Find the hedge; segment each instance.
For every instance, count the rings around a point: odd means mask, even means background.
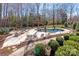
[[[65,45],[67,45],[72,46],[78,50],[79,50],[79,43],[78,43],[74,41],[68,40],[69,41],[65,41],[64,44]]]
[[[72,46],[66,45],[59,47],[57,51],[55,53],[56,56],[79,56],[79,50],[78,50]]]

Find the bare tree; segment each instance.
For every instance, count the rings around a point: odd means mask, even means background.
[[[44,27],[45,33],[47,31],[46,26],[47,25],[46,22],[47,24],[46,19],[46,3],[43,3],[43,8],[42,13],[44,20]]]
[[[53,4],[53,26],[55,30],[55,4]]]
[[[2,3],[0,3],[0,18],[1,20],[2,12]]]
[[[1,21],[2,16],[1,18],[2,15],[2,4],[0,2],[0,23]],[[0,25],[1,27],[1,23]]]
[[[8,3],[4,3],[3,10],[3,18],[4,16],[6,20],[8,17]],[[5,28],[7,25],[7,21],[5,25],[4,23]]]
[[[20,28],[20,3],[18,3],[16,8],[18,9],[16,9],[17,13],[16,25],[16,30],[19,26]]]
[[[2,4],[0,2],[0,18],[1,20],[2,12]]]
[[[8,3],[4,3],[4,16],[7,17],[8,15]]]
[[[19,6],[20,12],[20,28],[24,27],[23,26],[22,21],[23,23],[23,18],[22,20],[23,15],[22,10],[23,10],[22,5],[22,3],[20,3],[20,8]]]
[[[67,23],[67,18],[68,8],[68,4],[61,4],[60,13],[62,21],[62,25],[63,24]]]
[[[26,4],[26,14],[25,12],[26,20],[26,25],[28,29],[29,23],[29,15],[30,11],[29,4]]]
[[[79,21],[79,6],[78,8],[79,5],[77,3],[76,9],[77,17],[77,21]]]
[[[70,8],[70,18],[71,24],[73,22],[72,19],[73,14],[74,4],[69,4]]]
[[[39,25],[40,17],[39,13],[40,7],[40,3],[36,3],[36,7],[37,17],[38,23],[38,27],[39,29]]]

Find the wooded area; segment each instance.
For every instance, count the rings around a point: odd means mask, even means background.
[[[64,3],[60,4],[56,4],[58,3],[54,4],[50,3],[51,4],[45,3],[28,3],[24,4],[20,3],[2,3],[4,4],[0,4],[0,20],[1,18],[0,22],[0,26],[4,26],[5,28],[5,26],[10,27],[24,27],[33,26],[31,27],[36,26],[38,26],[43,25],[41,26],[45,25],[50,24],[48,25],[52,25],[54,26],[52,27],[56,27],[54,25],[62,24],[68,24],[66,23],[71,24],[75,22],[78,22],[79,20],[79,11],[78,13],[79,9],[79,6],[78,8],[79,4],[67,4],[69,3],[65,4]]]

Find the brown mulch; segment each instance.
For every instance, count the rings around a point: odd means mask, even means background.
[[[1,48],[4,41],[7,36],[5,35],[0,35],[0,48]]]
[[[1,48],[3,44],[5,39],[5,38],[10,35],[12,34],[8,34],[4,35],[0,35],[0,55],[2,54],[1,51],[2,52]]]
[[[2,49],[0,49],[0,56],[7,56],[14,52],[13,49],[17,48],[18,49],[28,44],[25,42],[20,43],[22,44],[16,45],[5,47]],[[11,47],[15,46],[15,48],[13,48]]]
[[[4,43],[5,38],[10,35],[12,34],[8,34],[6,35],[0,35],[0,48],[1,48],[3,43]]]

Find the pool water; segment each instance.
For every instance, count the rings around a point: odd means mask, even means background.
[[[47,29],[47,32],[51,32],[52,33],[57,32],[61,32],[65,30],[59,29]],[[41,31],[44,31],[44,29],[41,29]]]

